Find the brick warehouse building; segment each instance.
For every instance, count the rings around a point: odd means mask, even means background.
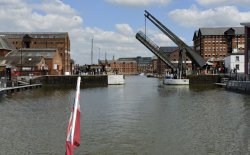
[[[213,58],[218,58],[222,59],[226,56],[232,53],[237,53],[235,52],[243,53],[245,48],[245,36],[244,27],[220,27],[218,28],[200,28],[199,30],[195,31],[193,38],[194,46],[194,50],[199,54],[205,59],[207,60]]]
[[[58,50],[60,55],[62,59],[62,71],[61,69],[62,74],[72,74],[72,68],[73,66],[70,53],[70,41],[69,36],[67,32],[0,32],[0,35],[2,35],[6,36],[16,49],[27,48],[38,49],[51,48],[49,49],[54,48]]]

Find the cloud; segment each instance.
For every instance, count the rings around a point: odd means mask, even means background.
[[[125,35],[133,35],[134,33],[133,29],[127,24],[116,24],[115,26],[118,31],[119,32]]]
[[[4,32],[68,32],[70,37],[71,45],[71,56],[75,61],[75,63],[81,64],[89,64],[91,60],[91,40],[94,39],[94,61],[96,64],[100,52],[100,58],[104,59],[105,52],[108,59],[112,59],[113,55],[116,58],[123,57],[152,56],[153,54],[135,38],[135,33],[139,30],[134,30],[128,23],[119,23],[115,25],[116,31],[109,31],[96,27],[83,27],[83,18],[79,16],[77,11],[75,9],[59,0],[48,0],[30,3],[28,1],[20,0],[0,0],[0,20],[2,24],[0,24],[0,31]],[[148,30],[148,33],[158,45],[170,45],[171,41],[165,36],[161,32],[157,32],[152,30]],[[17,3],[17,5],[13,4]]]
[[[104,59],[105,52],[108,59],[112,59],[114,55],[116,59],[120,57],[125,57],[148,56],[154,55],[143,45],[135,38],[135,34],[133,29],[131,28],[129,24],[117,24],[116,26],[119,32],[108,31],[98,28],[94,27],[94,28],[89,27],[82,29],[78,29],[71,33],[71,38],[75,41],[72,44],[78,52],[74,52],[73,56],[78,59],[76,54],[83,56],[86,61],[84,63],[89,62],[90,62],[91,43],[92,37],[94,44],[94,57],[95,63],[99,57],[99,51],[100,53],[100,59]],[[173,45],[172,41],[163,34],[153,30],[148,30],[148,35],[156,44],[160,46]],[[124,30],[128,30],[132,33],[124,33]],[[76,61],[82,64],[82,61]],[[80,38],[77,36],[83,36]]]
[[[141,6],[145,6],[160,5],[165,5],[171,2],[173,0],[105,0],[108,2],[112,4],[121,5],[130,6],[134,6],[136,7]]]
[[[4,7],[8,7],[9,6],[14,7],[11,5],[19,6],[23,4],[21,0],[1,0],[0,2],[0,6]]]
[[[168,15],[171,19],[180,25],[186,27],[195,27],[193,28],[202,27],[216,27],[223,26],[221,27],[230,26],[240,26],[240,23],[245,22],[249,22],[250,16],[250,12],[241,12],[234,6],[228,6],[218,7],[213,9],[201,10],[197,9],[197,7],[193,6],[191,8],[187,9],[178,9],[171,11]]]
[[[107,31],[100,28],[94,27],[83,27],[83,19],[78,15],[76,10],[58,0],[51,1],[49,0],[43,1],[40,3],[29,3],[25,1],[17,0],[2,0],[0,3],[0,19],[2,24],[0,24],[0,31],[13,32],[59,32],[69,32],[71,43],[71,56],[77,63],[82,64],[86,64],[90,63],[91,39],[94,38],[94,59],[96,63],[99,56],[100,51],[100,58],[104,59],[104,53],[107,53],[107,58],[111,59],[114,54],[116,58],[121,57],[131,56],[146,55],[153,55],[145,49],[135,38],[135,33],[129,24],[116,24],[115,26],[118,32],[111,31]],[[18,5],[13,5],[16,3]]]
[[[224,4],[227,3],[227,0],[196,0],[198,4],[205,6],[218,5]]]
[[[220,6],[225,5],[223,6],[228,5],[235,5],[239,6],[238,5],[247,7],[248,6],[250,5],[250,1],[248,0],[196,0],[198,4],[202,5],[203,6]]]
[[[77,13],[78,12],[71,7],[71,6],[66,4],[59,0],[45,0],[41,1],[41,3],[33,5],[34,7],[34,9],[46,11],[45,12],[50,14],[67,15],[73,15]]]
[[[75,13],[76,11],[72,8],[68,7],[60,2],[56,0],[57,1],[47,1],[46,5],[52,7],[49,9],[47,8],[43,9],[45,1],[42,2],[40,8],[43,12],[42,14],[36,11],[39,4],[29,4],[25,1],[13,0],[9,1],[1,1],[0,4],[0,18],[3,24],[0,25],[0,30],[3,31],[59,31],[63,31],[78,27],[82,25],[83,19]],[[61,14],[60,10],[63,8],[67,8],[67,11]],[[17,2],[17,5],[11,5],[16,2]],[[54,11],[50,11],[54,9]]]

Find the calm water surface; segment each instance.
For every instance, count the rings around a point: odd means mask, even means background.
[[[75,149],[76,155],[146,155],[219,155],[246,155],[250,154],[250,96],[225,91],[220,88],[215,89],[195,88],[191,88],[187,86],[165,86],[157,79],[149,78],[138,76],[126,77],[126,84],[119,86],[110,86],[102,88],[95,88],[81,89],[81,146]],[[0,155],[63,155],[65,151],[66,130],[69,117],[70,109],[69,103],[74,96],[74,89],[53,89],[44,88],[31,91],[20,92],[4,97],[0,100]]]

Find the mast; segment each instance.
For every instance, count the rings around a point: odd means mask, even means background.
[[[91,66],[93,63],[93,39],[92,37],[91,46]]]

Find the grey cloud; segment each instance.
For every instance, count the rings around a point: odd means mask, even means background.
[[[249,21],[250,17],[250,12],[241,12],[234,6],[227,6],[219,7],[212,9],[202,10],[196,9],[198,8],[194,6],[188,9],[177,9],[172,11],[168,14],[170,18],[180,25],[186,27],[191,27],[195,28],[200,27],[207,27],[226,26],[239,26],[241,22],[245,22]]]
[[[241,6],[248,7],[248,9],[250,5],[250,1],[248,0],[196,0],[198,4],[202,5],[203,6],[209,7],[214,6],[218,6],[216,7],[221,6],[232,5]]]

